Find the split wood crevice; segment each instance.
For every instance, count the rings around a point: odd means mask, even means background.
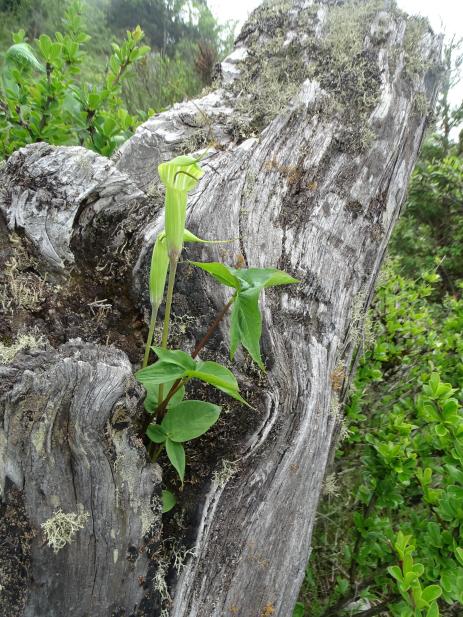
[[[371,297],[387,243],[401,207],[438,86],[441,41],[422,20],[408,18],[389,3],[370,0],[363,4],[297,1],[262,5],[245,25],[233,52],[222,66],[216,89],[195,101],[179,104],[143,124],[111,161],[83,149],[34,144],[13,154],[1,170],[0,258],[3,262],[1,340],[21,346],[19,337],[30,347],[0,367],[0,529],[1,617],[123,616],[225,617],[290,616],[301,583],[324,474],[340,418],[336,411],[346,391],[358,348],[362,317]],[[147,276],[150,250],[163,221],[158,217],[164,199],[155,169],[160,161],[210,145],[211,152],[204,162],[206,173],[190,201],[187,228],[206,239],[237,238],[226,245],[188,247],[185,255],[199,260],[281,268],[300,279],[301,284],[267,292],[263,300],[264,328],[262,344],[268,371],[260,374],[242,353],[232,366],[254,412],[218,396],[225,409],[216,427],[188,448],[187,481],[176,511],[161,519],[159,499],[162,481],[177,487],[168,466],[150,465],[136,430],[142,416],[142,390],[130,375],[142,358],[148,305]],[[184,262],[176,286],[173,344],[190,350],[227,298],[222,289]],[[55,553],[47,543],[42,526],[60,510],[80,523],[70,542]],[[227,363],[227,323],[201,356]],[[185,568],[172,568],[171,553],[187,555]]]

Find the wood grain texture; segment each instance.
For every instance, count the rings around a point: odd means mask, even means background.
[[[11,538],[8,527],[3,529],[5,542],[21,541],[23,565],[17,555],[0,550],[0,565],[3,589],[0,598],[0,614],[5,616],[50,617],[93,615],[152,615],[142,608],[148,602],[141,579],[147,577],[150,546],[159,542],[160,531],[159,508],[160,469],[148,463],[144,446],[130,426],[140,394],[131,374],[131,367],[125,355],[115,350],[73,341],[59,349],[20,355],[13,364],[0,369],[1,383],[0,414],[2,421],[0,436],[0,492],[3,507],[13,519],[24,513],[30,525],[23,538]],[[60,510],[66,514],[87,514],[87,519],[69,544],[55,552],[47,544],[42,525]],[[18,488],[21,492],[21,504],[18,508]]]
[[[156,174],[157,162],[210,145],[210,151],[203,163],[206,173],[191,197],[187,225],[195,233],[208,239],[233,238],[227,245],[187,248],[186,257],[284,269],[302,281],[296,286],[266,292],[261,304],[264,317],[262,348],[268,372],[260,374],[241,351],[233,365],[243,391],[256,408],[252,411],[218,398],[226,411],[209,435],[186,446],[189,463],[184,491],[177,491],[179,517],[166,518],[164,536],[195,552],[179,575],[168,579],[173,602],[164,602],[162,615],[177,617],[290,616],[304,572],[320,490],[339,420],[336,410],[348,387],[353,358],[358,350],[362,317],[371,297],[387,243],[405,197],[407,185],[435,99],[439,80],[440,40],[423,21],[406,17],[388,1],[348,2],[295,0],[263,4],[246,23],[231,56],[223,63],[216,90],[193,102],[182,103],[144,123],[110,162],[91,154],[89,178],[106,165],[99,186],[124,187],[122,195],[110,188],[110,201],[80,200],[83,182],[78,174],[63,179],[53,176],[56,161],[75,160],[77,150],[30,146],[1,172],[5,188],[1,206],[11,229],[20,227],[50,265],[74,260],[77,270],[96,264],[94,277],[100,271],[95,255],[103,252],[109,269],[117,272],[121,252],[128,267],[120,270],[119,280],[139,310],[147,309],[147,268],[155,234],[163,225],[160,212],[163,196]],[[176,289],[174,344],[189,349],[227,299],[227,292],[184,262]],[[27,190],[35,169],[27,161],[32,152],[43,164],[42,176],[47,183],[47,165],[64,202],[69,222],[56,231],[52,252],[40,232],[28,232],[25,223],[35,203]],[[227,363],[227,322],[201,357]],[[175,479],[162,457],[164,480],[175,487]],[[111,328],[128,327],[122,308]],[[109,476],[102,483],[112,501],[113,485]],[[69,489],[65,482],[52,493],[66,496]],[[43,210],[52,208],[53,199],[41,200]],[[13,451],[2,457],[10,470]],[[74,188],[69,198],[63,195],[69,181]],[[34,214],[30,230],[38,229],[38,217]],[[106,250],[116,241],[119,251]],[[122,226],[121,213],[126,207],[127,215]],[[110,506],[100,517],[109,517]]]
[[[10,230],[22,230],[51,268],[61,270],[75,262],[70,246],[72,236],[79,222],[78,217],[85,209],[85,219],[81,222],[85,228],[90,227],[96,214],[103,211],[114,216],[118,209],[126,207],[128,203],[143,195],[126,176],[120,173],[107,159],[81,147],[57,148],[41,143],[15,152],[8,160],[2,174],[4,179],[0,197],[0,210],[3,214]]]

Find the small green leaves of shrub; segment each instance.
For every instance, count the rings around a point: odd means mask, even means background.
[[[376,339],[359,362],[354,387],[346,407],[345,439],[338,446],[337,463],[339,490],[349,496],[343,501],[322,500],[322,518],[313,538],[320,551],[312,555],[306,583],[310,590],[310,615],[320,617],[337,605],[340,595],[355,600],[361,588],[374,606],[388,603],[386,611],[392,617],[434,617],[460,611],[463,603],[463,365],[461,361],[463,345],[463,299],[460,294],[429,302],[434,293],[435,278],[425,275],[415,280],[404,279],[390,263],[378,288],[372,311],[372,325]],[[325,593],[334,577],[331,564],[340,564],[333,569],[338,583],[335,589]],[[344,579],[348,590],[343,592],[339,584]],[[344,612],[332,611],[338,617]]]
[[[271,268],[261,269],[257,268],[241,269],[232,268],[217,262],[202,263],[198,262],[190,262],[194,265],[204,270],[221,283],[235,289],[231,320],[230,341],[230,352],[232,360],[240,342],[246,348],[254,361],[264,371],[264,366],[260,351],[260,342],[262,327],[262,323],[259,305],[260,292],[267,287],[297,283],[298,280],[279,270]]]
[[[220,407],[216,405],[202,401],[184,401],[168,410],[160,425],[150,424],[147,430],[147,435],[155,444],[165,444],[168,457],[183,483],[185,467],[185,455],[182,443],[199,437],[209,430],[218,420],[220,413]]]
[[[63,34],[57,31],[53,37],[43,34],[30,44],[25,41],[25,31],[19,31],[13,35],[13,45],[6,51],[0,86],[0,156],[7,156],[16,149],[30,143],[42,141],[58,145],[82,145],[109,157],[132,133],[142,118],[130,115],[123,105],[121,96],[124,78],[130,71],[149,51],[149,47],[142,45],[143,33],[139,27],[127,32],[126,38],[120,45],[114,44],[107,63],[107,70],[99,85],[88,85],[82,74],[86,55],[82,47],[90,38],[83,30],[81,14],[83,5],[78,1],[72,1],[65,13]]]
[[[169,491],[167,490],[163,490],[162,493],[162,513],[166,513],[173,509],[176,504],[176,499],[174,495]]]
[[[399,557],[401,566],[391,566],[387,568],[388,573],[395,579],[398,589],[405,603],[401,614],[409,614],[415,617],[439,617],[439,609],[436,601],[442,594],[442,590],[439,585],[433,584],[423,587],[420,578],[423,576],[425,569],[422,563],[414,563],[413,554],[415,547],[412,543],[412,535],[405,535],[399,530],[394,547]]]
[[[303,604],[299,602],[297,602],[294,609],[292,617],[304,617],[305,615],[305,609]]]

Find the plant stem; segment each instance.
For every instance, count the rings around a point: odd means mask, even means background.
[[[155,306],[152,306],[150,321],[148,334],[145,347],[144,359],[143,360],[142,368],[145,368],[147,366],[149,358],[151,345],[152,343],[154,331],[159,305]]]
[[[163,329],[161,344],[161,349],[166,349],[169,335],[170,318],[172,306],[174,286],[178,261],[178,255],[170,256],[169,273],[165,312],[164,318]],[[159,395],[158,400],[162,400],[163,396],[163,386],[162,383],[159,387]]]
[[[344,608],[348,603],[358,598],[360,592],[367,587],[373,583],[373,577],[368,579],[357,585],[355,589],[353,588],[348,589],[335,603],[327,607],[321,617],[336,617]]]
[[[150,453],[152,463],[155,463],[158,459],[164,448],[165,447],[162,443],[154,454]],[[152,444],[153,446],[155,445],[153,444]]]
[[[164,319],[161,347],[165,350],[167,347],[168,337],[169,333],[170,317],[172,305],[173,297],[174,286],[178,261],[178,256],[170,257],[169,272],[168,286],[166,298],[166,305]]]
[[[233,303],[234,299],[234,295],[225,305],[221,311],[217,315],[213,323],[211,324],[203,338],[197,343],[191,355],[194,359],[207,343],[210,338],[218,326]]]
[[[196,345],[191,355],[192,359],[196,357],[206,344],[224,317],[234,300],[233,296],[217,315],[204,336]],[[165,411],[170,400],[180,387],[184,381],[183,379],[177,379],[171,388],[168,394],[157,409],[157,420],[162,419],[165,413]],[[159,400],[161,400],[161,396],[159,396]]]

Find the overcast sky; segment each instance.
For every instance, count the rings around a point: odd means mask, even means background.
[[[463,38],[463,0],[398,0],[399,7],[412,14],[419,14],[427,16],[435,30],[443,32],[449,37],[453,35]],[[235,20],[242,24],[253,9],[260,4],[261,0],[209,0],[208,4],[213,12],[220,21]],[[463,98],[463,83],[460,83],[453,93],[452,99],[459,104]]]

